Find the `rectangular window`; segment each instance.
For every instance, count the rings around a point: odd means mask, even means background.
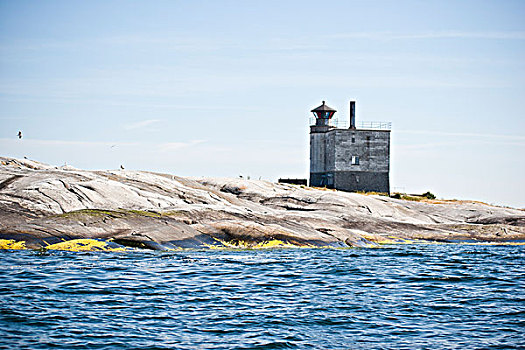
[[[333,174],[327,174],[327,185],[329,186],[333,186],[334,184]]]
[[[351,142],[354,143],[355,143],[355,134],[352,134],[352,137]]]
[[[371,140],[370,136],[367,136],[366,140],[367,144],[367,147],[370,147],[370,138]]]
[[[359,157],[357,156],[352,156],[351,160],[351,164],[354,165],[359,165]]]

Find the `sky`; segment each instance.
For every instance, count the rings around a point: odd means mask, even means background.
[[[348,101],[356,100],[356,121],[392,121],[390,190],[411,193],[433,192],[438,198],[475,200],[525,209],[525,1],[442,1],[292,1],[96,1],[0,1],[0,155],[32,159],[58,166],[66,164],[85,169],[129,169],[158,171],[182,176],[245,177],[275,181],[280,177],[308,178],[310,110],[325,100],[340,120],[348,119]],[[20,129],[24,135],[20,141],[16,135]]]

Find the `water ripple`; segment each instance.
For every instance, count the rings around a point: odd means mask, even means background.
[[[0,287],[0,334],[4,340],[0,348],[25,349],[226,349],[325,349],[416,348],[433,349],[524,348],[525,344],[523,334],[525,314],[525,275],[523,268],[525,253],[523,247],[440,245],[394,246],[379,249],[351,249],[347,250],[303,249],[248,251],[210,251],[102,253],[8,251],[1,253],[0,266],[4,273]]]

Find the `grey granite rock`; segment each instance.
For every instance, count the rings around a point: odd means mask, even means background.
[[[90,171],[76,169],[72,167],[54,167],[34,161],[0,157],[0,239],[24,240],[29,248],[37,248],[64,240],[83,238],[112,240],[123,245],[159,249],[182,247],[208,247],[227,246],[252,247],[273,246],[268,242],[280,242],[285,245],[326,246],[360,246],[389,241],[389,237],[438,241],[460,241],[471,240],[493,242],[525,240],[525,212],[521,210],[494,206],[472,201],[408,201],[376,195],[366,195],[245,179],[187,178],[149,172],[124,170]]]

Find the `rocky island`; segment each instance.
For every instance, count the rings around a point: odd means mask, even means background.
[[[442,200],[404,200],[381,195],[371,195],[244,179],[189,178],[143,171],[114,170],[100,171],[79,170],[69,166],[57,167],[30,160],[0,157],[0,249],[124,250],[133,247],[163,250],[193,248],[333,247],[366,247],[386,243],[424,242],[429,243],[454,243],[461,242],[515,244],[525,242],[525,210],[494,206],[474,201]]]

